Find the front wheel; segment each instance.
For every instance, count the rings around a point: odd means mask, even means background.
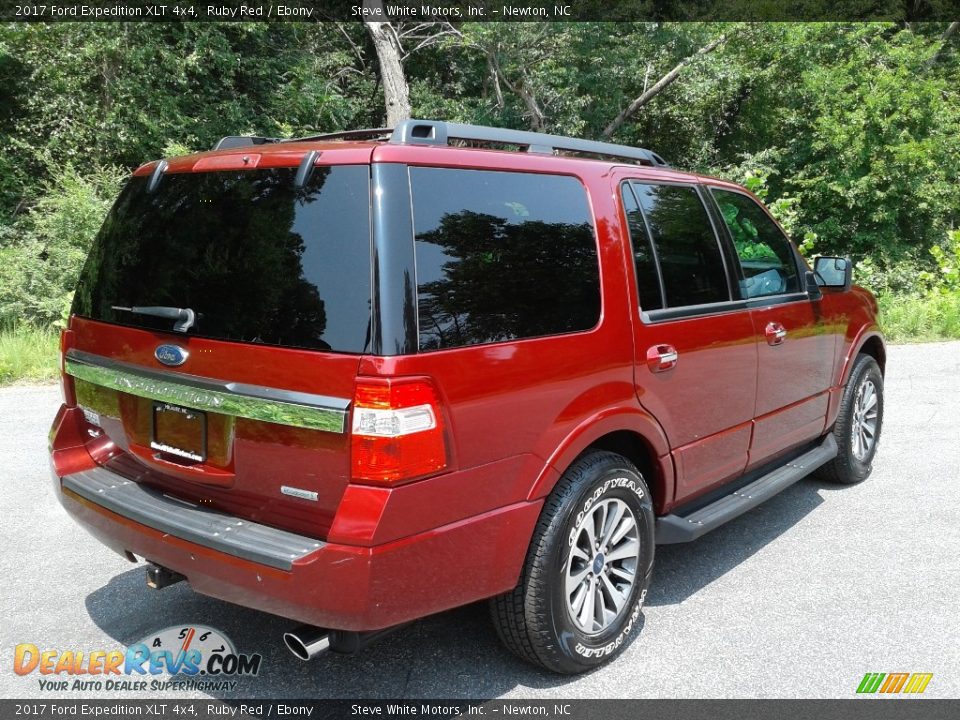
[[[649,582],[654,558],[654,516],[649,490],[637,469],[622,456],[603,450],[581,456],[565,473],[545,503],[531,543],[519,585],[514,590],[491,600],[492,617],[502,640],[519,657],[553,671],[568,674],[586,671],[606,662],[623,650],[631,634],[638,629],[641,610]]]
[[[842,484],[854,484],[865,480],[872,472],[872,463],[878,447],[883,419],[884,400],[883,377],[875,358],[862,354],[857,356],[841,401],[840,408],[833,432],[838,448],[838,454],[834,459],[819,469],[816,474],[824,480]]]

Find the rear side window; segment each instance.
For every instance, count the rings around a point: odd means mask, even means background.
[[[801,291],[796,260],[791,244],[774,222],[760,206],[748,196],[732,191],[713,189],[712,193],[717,202],[724,220],[730,231],[743,272],[742,293],[743,298],[762,297]]]
[[[145,176],[131,179],[105,221],[83,269],[74,300],[73,313],[87,318],[155,330],[171,331],[173,321],[118,308],[165,306],[193,309],[198,319],[189,334],[234,341],[358,353],[365,349],[371,313],[369,193],[369,166],[316,167],[305,189],[294,187],[295,168],[165,175],[154,192],[148,192]]]
[[[641,207],[658,258],[666,304],[670,308],[721,302],[731,300],[721,250],[705,208],[695,188],[687,186],[659,185],[631,182]]]
[[[621,190],[629,231],[631,237],[639,302],[641,310],[646,311],[660,309],[664,307],[658,270],[651,243],[640,208],[628,183],[623,183]]]
[[[583,185],[573,177],[510,172],[411,167],[410,171],[415,235],[420,350],[432,350],[587,330],[597,325],[600,312],[600,290],[597,248],[588,201]]]

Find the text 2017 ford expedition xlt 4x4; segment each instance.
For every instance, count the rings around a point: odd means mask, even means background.
[[[64,401],[49,440],[57,495],[77,522],[128,559],[144,558],[154,588],[185,578],[196,591],[304,623],[285,637],[292,651],[305,659],[325,649],[353,651],[392,626],[489,597],[494,625],[507,646],[521,657],[560,673],[582,672],[616,655],[637,627],[658,544],[687,542],[753,507],[814,470],[839,483],[854,483],[868,476],[881,431],[885,351],[871,294],[851,285],[851,265],[843,258],[819,258],[812,271],[757,198],[732,183],[673,170],[649,150],[533,133],[412,119],[395,128],[283,141],[258,137],[226,138],[211,152],[154,162],[137,169],[107,218],[84,267],[62,343]]]

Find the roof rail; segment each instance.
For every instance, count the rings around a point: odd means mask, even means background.
[[[530,153],[554,154],[560,151],[622,158],[649,165],[667,167],[667,163],[661,156],[647,149],[615,144],[533,132],[429,120],[408,119],[401,122],[393,131],[389,141],[393,144],[412,144],[446,146],[453,139],[522,146]]]
[[[213,150],[227,149],[252,146],[280,142],[279,138],[264,137],[258,136],[227,136],[222,138],[214,145]]]
[[[347,140],[350,139],[366,139],[389,135],[392,131],[392,128],[372,128],[368,129],[362,129],[342,131],[312,135],[303,137],[291,138],[282,140],[281,142],[297,142],[333,139]]]

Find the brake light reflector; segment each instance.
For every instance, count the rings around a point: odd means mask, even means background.
[[[351,459],[353,480],[391,485],[416,479],[438,472],[448,466],[442,416],[437,396],[432,386],[424,380],[371,380],[359,380],[356,389],[351,430]]]

